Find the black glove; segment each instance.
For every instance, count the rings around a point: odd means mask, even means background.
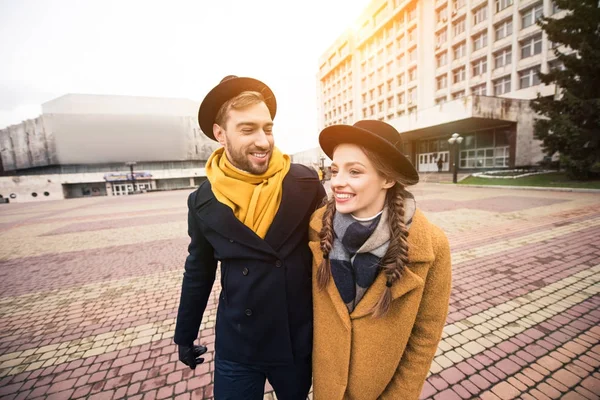
[[[204,362],[204,358],[200,358],[201,355],[207,352],[207,347],[201,345],[183,346],[179,345],[178,348],[179,356],[179,360],[190,367],[193,371],[197,365]]]

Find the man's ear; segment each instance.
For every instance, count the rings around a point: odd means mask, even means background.
[[[223,146],[225,146],[226,139],[225,136],[225,131],[222,127],[215,123],[214,125],[213,123],[213,134],[216,140]]]

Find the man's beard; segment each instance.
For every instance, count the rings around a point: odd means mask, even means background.
[[[268,158],[267,162],[263,165],[254,165],[249,159],[249,154],[240,149],[233,146],[226,136],[227,146],[227,153],[229,161],[237,168],[243,171],[256,175],[261,175],[265,173],[269,167],[272,148],[267,150],[263,149],[257,149],[251,152],[262,153],[268,153],[266,157]]]

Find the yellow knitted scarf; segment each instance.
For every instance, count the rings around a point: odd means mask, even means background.
[[[284,154],[277,148],[273,149],[268,169],[263,175],[256,175],[243,171],[233,166],[224,154],[224,148],[222,147],[213,152],[207,161],[206,168],[206,175],[212,186],[212,190],[217,200],[231,208],[237,218],[259,236],[264,239],[271,224],[278,210],[282,196],[282,182],[290,168],[290,157]]]

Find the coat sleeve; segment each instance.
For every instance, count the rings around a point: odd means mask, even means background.
[[[444,233],[438,227],[434,228],[437,245],[434,249],[435,253],[435,260],[427,275],[424,287],[424,291],[414,325],[408,342],[396,372],[380,399],[418,399],[439,343],[447,316],[451,287],[451,255],[448,241]]]
[[[214,250],[202,233],[193,212],[193,208],[196,192],[188,197],[188,234],[190,238],[190,243],[188,247],[188,255],[185,262],[185,269],[175,331],[174,340],[176,344],[188,346],[192,345],[197,336],[205,309],[215,280],[217,262],[214,257]]]

